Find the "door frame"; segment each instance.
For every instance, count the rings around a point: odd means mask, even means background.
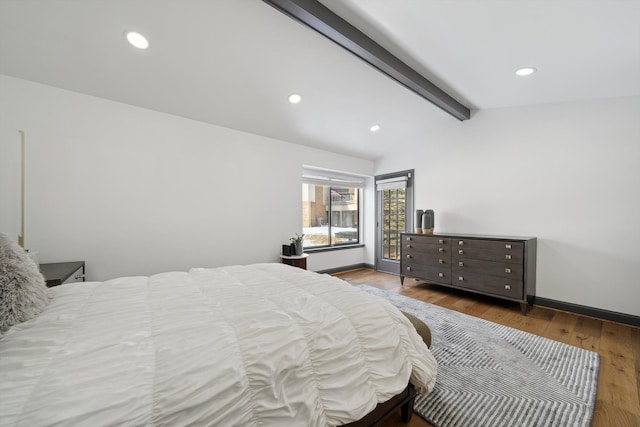
[[[374,176],[374,188],[376,200],[375,207],[375,222],[376,226],[375,233],[375,270],[396,275],[400,275],[400,261],[387,260],[383,260],[382,255],[382,232],[381,223],[383,211],[382,203],[383,199],[375,184],[379,180],[399,177],[408,176],[405,200],[405,228],[404,232],[408,232],[414,229],[414,176],[414,169],[408,170]]]

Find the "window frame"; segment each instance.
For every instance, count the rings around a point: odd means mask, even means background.
[[[364,186],[365,178],[362,176],[346,174],[342,172],[338,173],[333,171],[328,171],[317,168],[307,169],[306,166],[303,170],[302,188],[303,194],[310,194],[309,188],[305,188],[305,186],[316,186],[323,187],[323,192],[328,190],[327,219],[328,228],[327,229],[328,243],[316,245],[308,246],[306,236],[303,242],[303,250],[306,252],[319,252],[355,248],[364,246],[362,241],[363,235],[363,206]],[[334,226],[333,205],[334,201],[331,195],[332,190],[346,189],[354,190],[357,195],[357,214],[355,217],[357,222],[356,231],[356,241],[336,242],[331,230]],[[302,227],[304,233],[305,225],[305,205],[306,200],[303,197],[302,204]]]

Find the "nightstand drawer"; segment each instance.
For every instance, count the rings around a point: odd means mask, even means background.
[[[65,280],[62,284],[81,282],[85,281],[84,267],[80,267],[69,276],[69,278]]]

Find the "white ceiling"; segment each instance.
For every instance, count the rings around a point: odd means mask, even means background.
[[[398,142],[421,143],[429,128],[443,122],[459,122],[319,34],[257,0],[0,0],[0,73],[87,94],[292,142],[374,160],[396,149]],[[471,109],[484,109],[640,95],[640,0],[321,0],[326,5]],[[150,49],[142,52],[126,44],[124,33],[134,29],[149,37]],[[531,65],[540,70],[528,79],[514,76],[515,68]],[[299,105],[288,104],[287,96],[295,91],[304,97]],[[383,127],[375,134],[367,129],[376,122]]]

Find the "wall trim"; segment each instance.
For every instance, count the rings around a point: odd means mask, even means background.
[[[355,244],[346,244],[330,246],[312,247],[304,248],[304,252],[309,254],[316,253],[327,252],[341,250],[345,250],[365,247],[365,245],[361,243]]]
[[[332,274],[339,273],[352,270],[361,269],[368,269],[375,270],[373,265],[365,263],[356,264],[323,270],[316,271],[317,273],[322,274]]]
[[[536,296],[534,305],[537,305],[569,312],[579,314],[604,320],[640,327],[640,316],[638,316],[586,306],[555,300],[544,298]]]

